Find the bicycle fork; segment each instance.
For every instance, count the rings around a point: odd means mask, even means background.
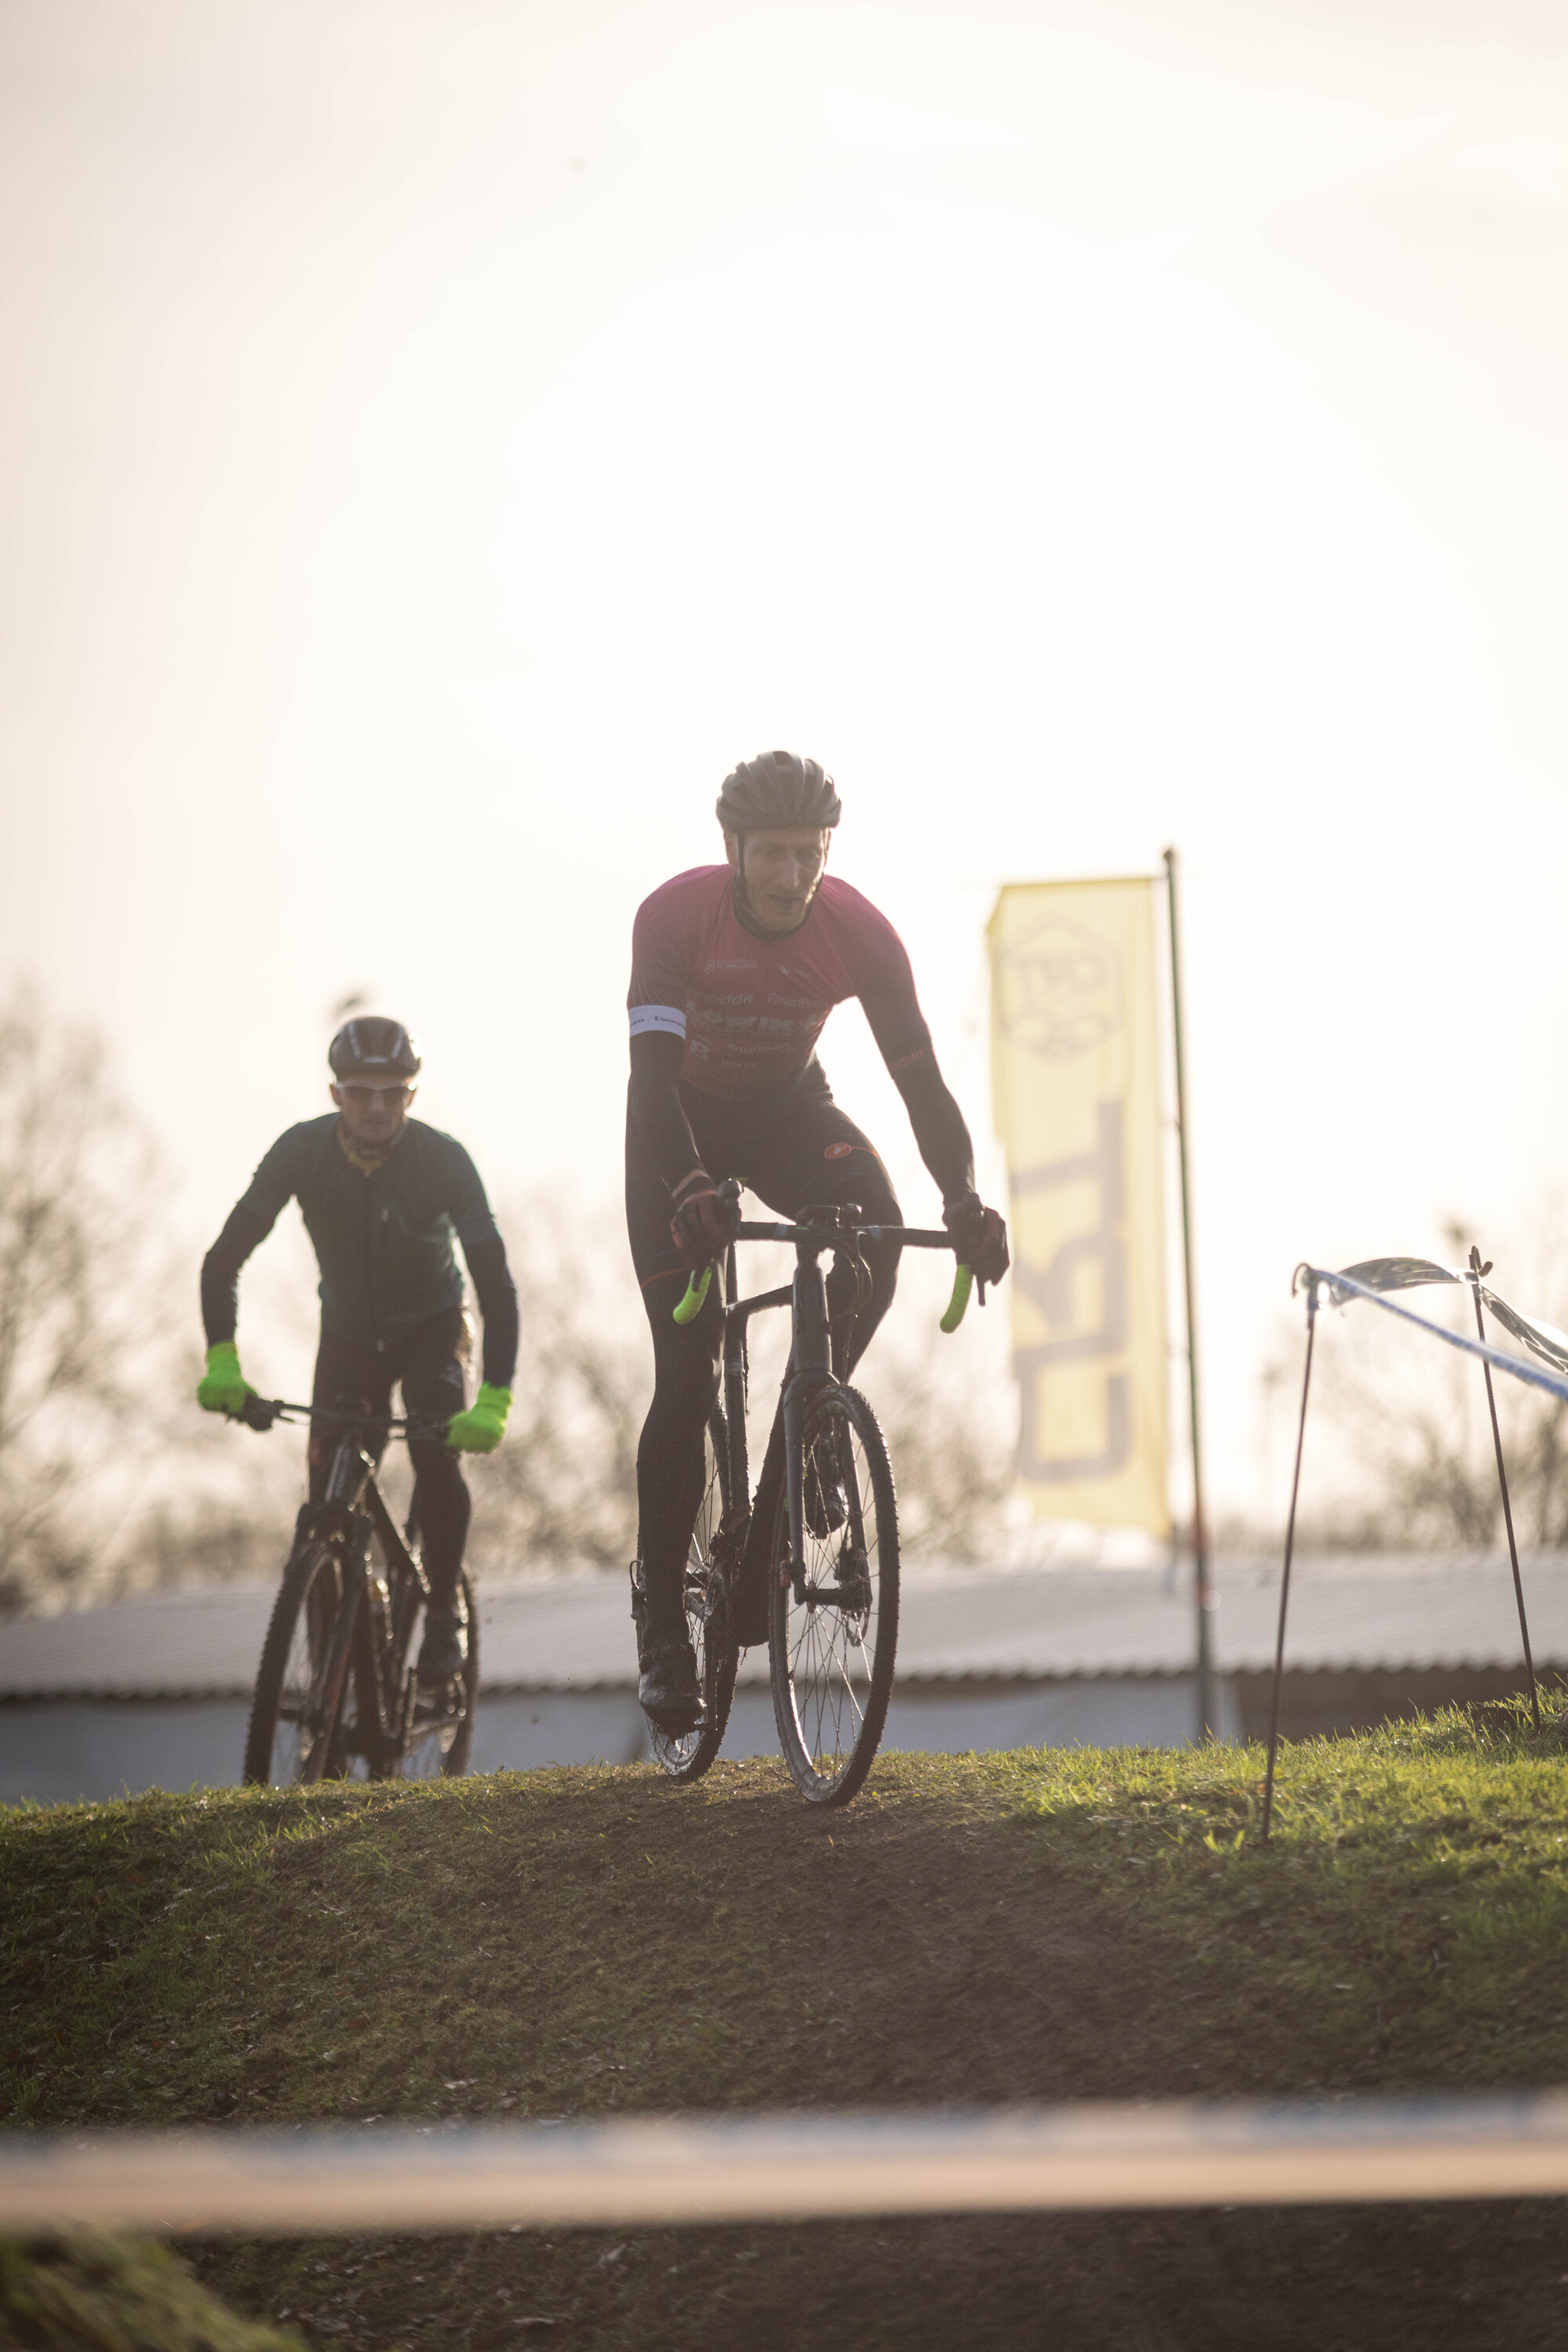
[[[793,1343],[783,1397],[789,1555],[785,1574],[799,1604],[807,1603],[804,1513],[805,1469],[803,1425],[810,1402],[826,1386],[832,1386],[831,1344],[825,1279],[816,1248],[804,1243],[797,1245],[797,1262],[793,1288]]]
[[[805,1556],[805,1417],[814,1399],[839,1385],[833,1360],[833,1341],[824,1275],[816,1244],[798,1244],[793,1297],[794,1342],[783,1397],[790,1557],[779,1580],[789,1582],[798,1606],[835,1606],[852,1615],[868,1605],[869,1586],[864,1523],[858,1482],[847,1460],[839,1465],[847,1511],[833,1584],[808,1585]],[[838,1222],[842,1213],[836,1208],[805,1211],[802,1222]],[[857,1256],[857,1309],[865,1305],[870,1281]]]

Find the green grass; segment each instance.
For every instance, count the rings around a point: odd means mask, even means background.
[[[650,2108],[892,2105],[1031,2098],[1531,2085],[1568,2081],[1568,1798],[1560,1725],[1535,1740],[1516,1718],[1439,1722],[1286,1752],[1270,1847],[1257,1843],[1262,1760],[1256,1749],[888,1759],[846,1815],[809,1813],[772,1762],[724,1767],[686,1793],[639,1769],[550,1772],[413,1788],[237,1792],[0,1814],[0,2114],[7,2123],[569,2115]],[[313,2339],[408,2347],[546,2342],[588,2347],[1037,2345],[1426,2347],[1474,2340],[1472,2296],[1536,2341],[1568,2340],[1568,2236],[1556,2205],[1315,2213],[1037,2219],[782,2229],[220,2247],[199,2257],[202,2274],[258,2316],[285,2313]]]
[[[0,2347],[28,2352],[301,2352],[297,2331],[251,2324],[229,2312],[191,2278],[184,2263],[162,2247],[88,2238],[68,2245],[0,2241]]]
[[[1194,1976],[1229,2001],[1245,2000],[1249,2063],[1283,2087],[1395,2088],[1527,2085],[1568,2080],[1568,1789],[1560,1727],[1531,1739],[1526,1717],[1509,1709],[1488,1730],[1458,1714],[1352,1740],[1310,1742],[1285,1754],[1268,1845],[1261,1844],[1261,1790],[1256,1773],[1233,1774],[1190,1755],[1174,1770],[1158,1755],[1056,1757],[1024,1810],[1053,1834],[1054,1853],[1080,1883],[1125,1893],[1134,1875]]]

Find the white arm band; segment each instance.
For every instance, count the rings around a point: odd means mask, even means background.
[[[685,1009],[667,1005],[643,1004],[629,1008],[630,1036],[652,1033],[673,1034],[685,1041],[687,1031]]]

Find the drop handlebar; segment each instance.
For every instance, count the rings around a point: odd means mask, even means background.
[[[847,1242],[894,1240],[905,1247],[950,1250],[954,1246],[952,1234],[942,1231],[868,1223],[845,1228],[796,1224],[782,1221],[742,1221],[733,1236],[738,1241],[773,1241],[811,1244],[822,1248],[842,1248]],[[690,1274],[686,1291],[672,1311],[674,1322],[683,1326],[692,1321],[700,1311],[708,1295],[713,1269],[710,1264]],[[955,1330],[964,1316],[974,1281],[971,1267],[961,1263],[956,1267],[952,1293],[938,1326],[946,1334]]]

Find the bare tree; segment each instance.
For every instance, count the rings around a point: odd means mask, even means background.
[[[906,1559],[963,1566],[1000,1565],[1011,1543],[1005,1511],[1016,1478],[1017,1399],[1009,1373],[985,1345],[989,1331],[967,1330],[961,1341],[945,1339],[933,1345],[927,1324],[905,1314],[878,1337],[868,1357],[864,1382],[888,1441],[897,1486],[900,1546]]]
[[[147,1410],[134,1373],[156,1335],[153,1266],[158,1231],[154,1150],[144,1129],[110,1085],[103,1042],[86,1029],[49,1022],[34,992],[22,990],[0,1014],[0,1613],[58,1603],[91,1580],[102,1542],[93,1508]]]
[[[1330,1319],[1322,1404],[1341,1454],[1325,1499],[1306,1511],[1309,1540],[1360,1549],[1492,1549],[1504,1541],[1500,1497],[1482,1369],[1476,1361],[1390,1322],[1373,1307],[1354,1304]],[[1493,1381],[1516,1532],[1522,1546],[1545,1549],[1568,1546],[1568,1406],[1500,1372]],[[1558,1217],[1544,1213],[1534,1245],[1508,1252],[1491,1281],[1527,1309],[1561,1320],[1565,1253]],[[1418,1311],[1474,1338],[1470,1293],[1435,1288],[1420,1294]],[[1457,1223],[1447,1229],[1452,1264],[1462,1264],[1469,1237]],[[1516,1348],[1506,1333],[1489,1328],[1488,1338],[1506,1349]]]
[[[534,1197],[520,1203],[502,1220],[520,1300],[522,1342],[506,1442],[478,1473],[473,1549],[477,1563],[493,1572],[518,1574],[570,1568],[624,1569],[636,1549],[636,1455],[638,1434],[651,1389],[651,1361],[636,1284],[616,1248],[619,1229],[608,1208],[563,1234],[558,1201]]]

